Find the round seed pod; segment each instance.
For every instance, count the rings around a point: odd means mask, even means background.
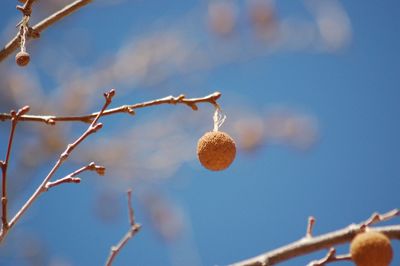
[[[352,259],[357,266],[389,266],[393,256],[393,252],[392,248],[391,243],[388,237],[381,233],[372,231],[368,231],[370,232],[361,233],[356,236],[352,241],[350,247],[350,251]]]
[[[218,171],[223,170],[230,166],[234,159],[236,154],[236,145],[233,139],[226,133],[218,131],[211,132],[207,132],[199,139],[197,147],[197,152],[198,158],[201,164],[206,168],[213,171]]]
[[[30,61],[30,57],[29,53],[28,53],[24,51],[21,51],[17,53],[15,59],[17,64],[22,67],[22,66],[26,66]]]

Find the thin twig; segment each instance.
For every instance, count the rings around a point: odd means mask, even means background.
[[[95,171],[100,175],[104,175],[105,167],[96,165],[94,164],[96,163],[92,162],[91,163],[83,167],[64,177],[52,182],[48,182],[45,187],[46,191],[51,188],[61,184],[68,183],[80,183],[81,179],[76,175],[78,175],[85,171]]]
[[[30,34],[28,34],[27,38],[34,37],[39,37],[40,33],[50,26],[84,6],[90,3],[93,0],[78,0],[66,6],[60,10],[49,16],[38,23],[31,28],[30,29]],[[20,38],[19,32],[10,42],[6,44],[4,48],[0,52],[0,62],[2,61],[14,52],[19,46]],[[28,4],[29,2],[33,2],[32,0],[28,0],[24,7],[28,6],[29,8],[32,3]]]
[[[53,182],[48,182],[46,186],[45,187],[46,191],[53,187],[63,184],[68,183],[80,183],[81,181],[82,180],[78,177],[74,177],[66,176],[68,177],[61,178]]]
[[[326,256],[323,258],[322,259],[310,262],[307,266],[324,266],[329,263],[341,261],[351,261],[352,259],[350,254],[338,255],[336,255],[336,250],[335,248],[331,248],[328,252]]]
[[[2,211],[2,227],[6,230],[9,228],[7,212],[8,212],[8,208],[7,187],[7,171],[9,163],[14,136],[19,117],[25,114],[29,111],[29,106],[25,106],[16,112],[13,109],[10,113],[11,119],[11,126],[7,148],[5,161],[0,161],[0,165],[2,173],[2,195],[1,199]]]
[[[371,223],[371,218],[359,224],[353,224],[345,228],[325,234],[319,236],[303,238],[292,243],[249,259],[232,264],[232,266],[267,266],[274,265],[280,262],[286,261],[292,258],[311,253],[316,251],[330,248],[336,245],[350,242],[358,233],[363,232],[366,228],[365,224],[376,224],[379,219],[373,219],[375,222]],[[372,231],[377,231],[382,233],[393,239],[400,239],[400,225],[389,226],[369,228],[368,229]],[[396,209],[382,215],[376,214],[371,217],[379,216],[380,221],[391,219],[400,215],[399,209]]]
[[[76,141],[71,144],[67,145],[66,150],[62,153],[57,161],[53,167],[35,191],[11,220],[8,225],[8,227],[3,227],[0,233],[0,242],[2,242],[6,236],[9,231],[24,214],[38,197],[44,192],[46,192],[46,186],[56,172],[65,161],[74,149],[85,139],[90,135],[94,133],[102,127],[102,123],[97,123],[100,117],[109,105],[111,102],[112,98],[115,94],[115,90],[113,89],[104,94],[105,102],[100,112],[97,113],[97,115],[88,128]]]
[[[44,122],[49,124],[53,124],[57,121],[78,121],[91,122],[91,123],[87,130],[77,139],[73,143],[68,145],[46,177],[31,196],[5,227],[4,225],[0,233],[0,242],[2,242],[8,233],[8,232],[24,214],[39,196],[48,189],[57,185],[69,182],[77,182],[79,180],[70,176],[53,182],[49,182],[55,173],[76,147],[85,139],[90,135],[94,133],[102,127],[102,124],[97,122],[100,116],[118,113],[125,113],[134,114],[135,109],[164,104],[184,104],[190,107],[194,110],[198,109],[197,104],[207,102],[215,105],[222,93],[217,92],[201,98],[194,98],[186,99],[184,95],[176,97],[171,96],[151,101],[130,105],[126,105],[107,110],[107,109],[116,91],[112,90],[110,92],[105,94],[106,101],[101,111],[84,116],[57,117],[55,116],[32,116],[20,115],[17,121],[29,121]],[[12,115],[6,114],[0,114],[0,120],[5,120],[12,119]],[[130,230],[127,235],[135,233],[139,228],[136,223]],[[99,167],[95,169],[99,174],[104,173],[104,167]],[[4,163],[0,161],[0,165],[4,165]]]
[[[383,214],[376,213],[372,214],[370,218],[366,220],[363,224],[363,227],[367,227],[377,223],[392,219],[392,218],[396,216],[400,216],[400,209],[395,209]]]
[[[127,192],[128,201],[128,205],[129,219],[130,223],[132,227],[135,225],[135,221],[134,212],[132,205],[132,191],[130,188]]]
[[[221,96],[221,92],[215,92],[213,93],[201,98],[187,98],[182,94],[176,97],[170,96],[159,99],[154,100],[130,105],[125,105],[110,109],[104,111],[103,116],[105,116],[120,113],[128,113],[134,115],[136,109],[138,109],[157,105],[166,104],[184,104],[188,106],[194,110],[198,110],[197,103],[210,103],[214,105]],[[25,121],[42,122],[53,125],[59,121],[68,122],[77,121],[89,123],[98,115],[98,111],[94,113],[80,116],[62,116],[40,115],[25,115],[20,118],[20,121]],[[3,121],[11,119],[10,115],[5,113],[0,113],[0,121]]]
[[[128,231],[116,246],[112,246],[110,250],[110,253],[105,264],[107,266],[111,266],[114,260],[119,253],[122,249],[132,237],[134,237],[139,230],[140,230],[141,226],[140,224],[135,223],[134,211],[133,210],[131,200],[132,202],[132,190],[128,190],[127,192],[128,204],[128,208],[130,227]]]
[[[306,233],[306,237],[312,237],[313,233],[313,229],[315,222],[315,218],[312,216],[311,215],[308,219],[307,229]]]

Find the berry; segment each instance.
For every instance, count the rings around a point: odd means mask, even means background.
[[[21,51],[17,53],[15,58],[16,62],[19,66],[25,66],[29,63],[30,59],[30,57],[29,53],[22,51]]]
[[[236,146],[234,140],[226,133],[218,131],[214,131],[212,132],[207,132],[199,139],[197,147],[197,153],[200,163],[206,168],[213,171],[218,171],[223,170],[230,166],[234,159],[236,154]]]
[[[357,266],[389,266],[393,256],[393,252],[389,238],[383,234],[378,232],[370,231],[369,232],[361,233],[356,236],[352,241],[350,247],[350,251],[352,259]]]

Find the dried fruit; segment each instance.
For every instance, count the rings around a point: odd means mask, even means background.
[[[378,232],[370,231],[369,232],[361,233],[356,236],[352,241],[350,247],[350,251],[352,259],[357,266],[388,266],[391,261],[393,256],[393,252],[389,238],[383,234]]]
[[[207,132],[199,139],[197,147],[197,152],[199,160],[204,167],[210,170],[214,171],[218,171],[223,170],[230,166],[234,159],[236,154],[236,145],[233,139],[226,133],[218,131],[211,132]]]
[[[26,51],[21,51],[17,53],[15,58],[16,62],[19,66],[25,66],[29,63],[30,59],[30,57],[29,53],[25,52]]]

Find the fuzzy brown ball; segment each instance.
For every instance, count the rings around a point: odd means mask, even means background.
[[[352,259],[357,266],[388,266],[391,261],[393,256],[393,252],[389,238],[382,233],[370,231],[370,232],[361,233],[356,236],[352,241],[350,247],[350,251]]]
[[[26,66],[30,61],[30,57],[29,53],[22,51],[21,51],[17,53],[15,58],[16,62],[19,66]]]
[[[223,170],[230,166],[234,159],[236,154],[236,146],[234,140],[226,133],[218,131],[212,132],[207,132],[199,139],[197,147],[197,152],[199,160],[204,167],[210,170],[214,171],[218,171]]]

